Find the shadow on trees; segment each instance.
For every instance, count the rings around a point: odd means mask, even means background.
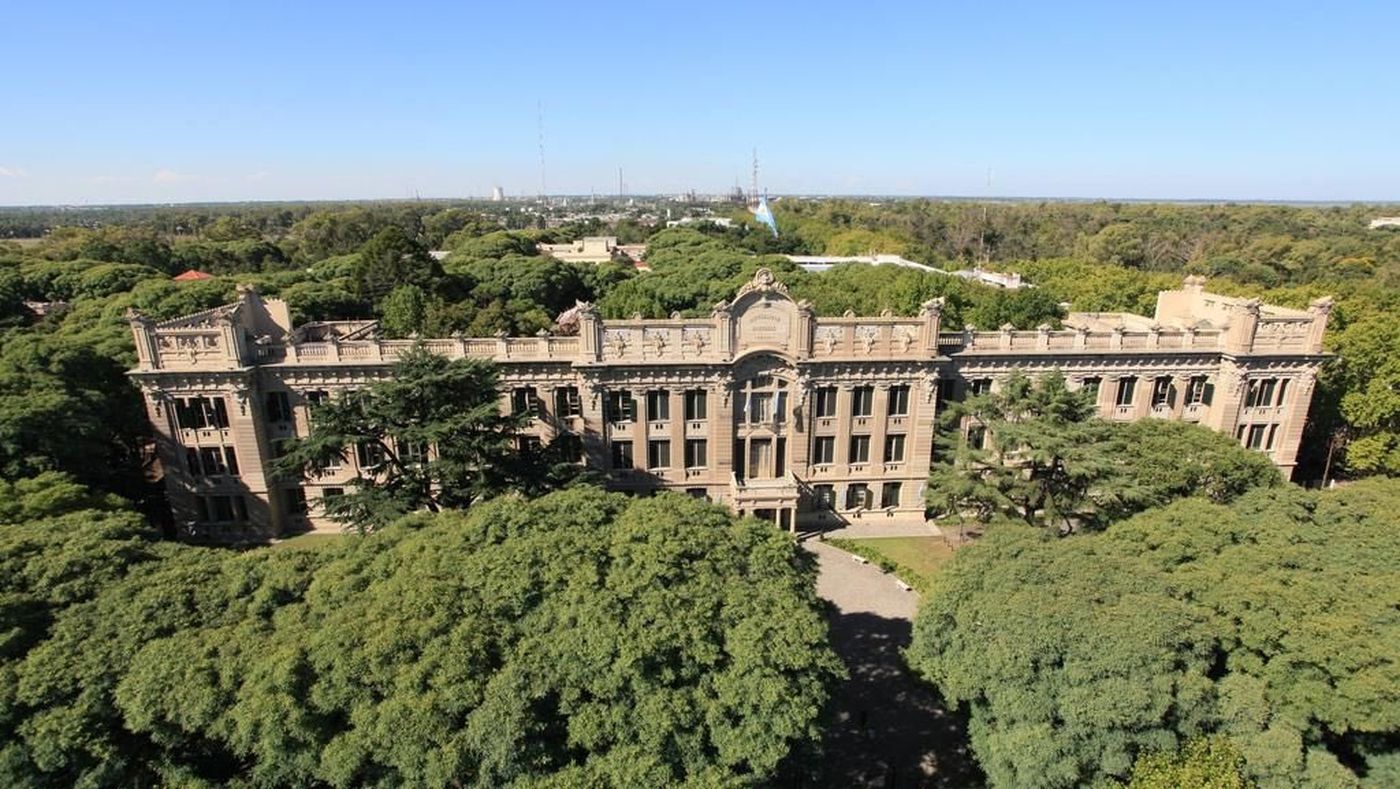
[[[866,612],[841,613],[833,607],[829,610],[832,644],[847,666],[849,679],[836,688],[824,714],[824,737],[821,744],[797,751],[784,766],[775,787],[963,787],[984,785],[985,781],[968,748],[965,715],[949,709],[934,688],[907,669],[901,650],[910,643],[912,624],[905,619],[889,618]]]

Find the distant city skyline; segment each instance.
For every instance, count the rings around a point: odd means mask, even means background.
[[[1209,4],[1190,0],[1168,5],[1001,3],[995,9],[898,3],[714,4],[704,7],[537,2],[523,18],[518,8],[411,2],[396,4],[155,3],[28,3],[10,9],[0,67],[7,76],[7,120],[0,128],[0,205],[444,198],[533,196],[541,191],[539,131],[543,119],[545,193],[616,195],[620,169],[630,194],[719,193],[750,184],[751,150],[758,148],[762,185],[775,194],[808,194],[1333,202],[1400,202],[1400,110],[1387,81],[1400,71],[1400,5],[1383,2]]]

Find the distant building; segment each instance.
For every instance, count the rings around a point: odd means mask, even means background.
[[[934,267],[908,260],[899,255],[891,254],[876,254],[864,256],[820,256],[786,255],[788,259],[806,271],[814,273],[824,272],[837,265],[846,264],[887,265],[909,268],[932,273],[949,273]]]
[[[712,223],[720,227],[729,228],[733,226],[733,219],[726,217],[685,217],[677,220],[669,220],[665,223],[667,228],[682,226],[686,226],[704,223]]]
[[[668,489],[708,498],[789,529],[924,523],[924,495],[939,418],[950,401],[993,390],[1017,370],[1033,376],[1059,370],[1073,388],[1091,391],[1100,416],[1108,420],[1169,419],[1205,425],[1270,458],[1286,476],[1292,470],[1314,388],[1331,301],[1321,298],[1304,311],[1205,292],[1199,276],[1159,295],[1154,318],[1124,313],[1071,313],[1063,330],[943,326],[941,300],[927,301],[916,316],[819,316],[764,269],[706,317],[605,320],[587,303],[560,317],[560,334],[386,341],[374,321],[332,321],[293,326],[287,304],[242,286],[236,303],[161,322],[129,312],[139,362],[130,374],[143,393],[175,521],[207,538],[232,540],[339,527],[323,516],[322,498],[353,494],[357,473],[374,473],[374,461],[352,451],[310,480],[281,480],[272,473],[280,442],[307,435],[312,404],[388,377],[399,356],[418,345],[449,358],[490,358],[500,367],[501,409],[531,416],[519,439],[523,447],[559,441],[583,465],[604,474],[613,489],[640,492]],[[964,441],[981,442],[982,434],[965,424]]]
[[[494,202],[503,202],[505,198],[503,188],[500,186],[494,186],[491,195],[491,200]]]
[[[959,270],[950,273],[954,276],[981,283],[1010,290],[1033,287],[1028,283],[1023,282],[1021,275],[1014,273],[1004,273],[987,270],[977,266],[970,270]]]
[[[646,244],[619,244],[617,237],[585,237],[574,242],[555,244],[538,244],[538,250],[542,253],[566,262],[589,263],[603,263],[622,257],[635,261],[643,260],[646,253]]]
[[[181,282],[214,279],[213,275],[197,270],[192,269],[174,277],[173,280]]]
[[[1386,227],[1400,227],[1400,217],[1380,217],[1371,221],[1369,225],[1370,229],[1376,229]]]
[[[35,318],[43,318],[49,315],[65,313],[71,307],[68,301],[40,301],[26,300],[22,302],[25,309],[31,313]]]

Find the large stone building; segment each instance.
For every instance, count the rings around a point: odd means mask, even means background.
[[[708,318],[603,320],[587,305],[580,305],[577,336],[425,339],[427,349],[448,357],[489,357],[501,366],[502,406],[536,414],[522,441],[569,440],[589,466],[606,470],[614,487],[635,492],[666,488],[702,495],[786,527],[921,521],[938,410],[945,401],[988,389],[1013,371],[1063,371],[1073,386],[1094,388],[1102,417],[1115,420],[1166,418],[1202,423],[1268,455],[1285,474],[1292,470],[1314,383],[1330,300],[1301,312],[1204,292],[1199,277],[1159,296],[1155,318],[1119,313],[1073,313],[1060,329],[982,331],[941,325],[941,302],[930,301],[917,316],[819,317],[762,269],[731,301],[716,305]],[[160,323],[132,315],[140,366],[131,373],[145,393],[176,521],[203,536],[237,538],[336,527],[320,515],[319,499],[344,493],[363,462],[352,453],[323,476],[298,485],[273,481],[268,470],[278,442],[307,432],[310,404],[390,375],[392,363],[416,342],[381,339],[373,321],[324,322],[293,327],[285,304],[244,289],[234,304]]]

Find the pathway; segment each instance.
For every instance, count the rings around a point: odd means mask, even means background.
[[[820,785],[834,787],[945,787],[977,785],[977,774],[966,751],[965,720],[945,710],[935,690],[906,671],[899,651],[909,643],[918,596],[899,587],[894,577],[869,564],[857,563],[850,554],[816,540],[807,540],[803,544],[819,561],[818,595],[832,603],[831,626],[833,646],[847,665],[850,676],[833,697],[824,742]]]

